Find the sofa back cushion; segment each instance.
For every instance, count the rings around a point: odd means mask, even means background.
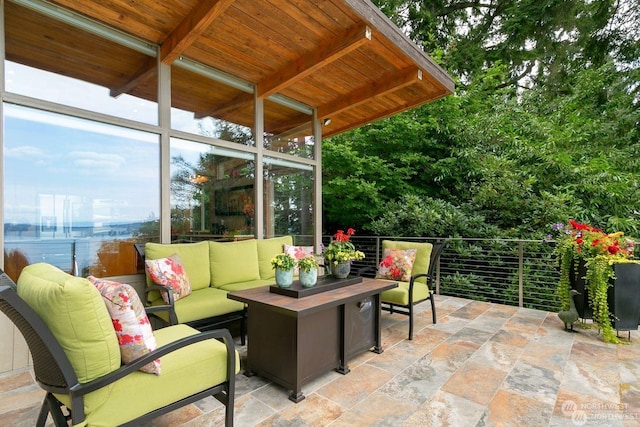
[[[64,350],[80,382],[87,382],[107,374],[119,368],[122,363],[118,341],[110,316],[100,293],[87,279],[72,276],[49,264],[43,263],[35,263],[24,268],[17,283],[17,293],[42,319],[52,332]]]
[[[190,243],[169,244],[149,243],[145,243],[145,260],[152,260],[166,258],[176,253],[180,259],[185,272],[189,279],[192,291],[209,287],[211,278],[208,260],[209,258],[209,242],[203,241],[204,242]],[[147,272],[147,284],[150,285],[153,283]]]
[[[211,286],[218,287],[229,284],[260,279],[260,272],[258,262],[257,244],[256,239],[250,239],[241,241],[229,242],[209,242],[210,278]]]
[[[383,240],[382,245],[383,254],[385,249],[398,249],[403,250],[412,249],[416,249],[416,253],[415,260],[412,267],[411,275],[420,274],[426,274],[429,268],[431,253],[434,246],[430,243],[422,243],[403,241],[397,241]],[[426,277],[420,278],[416,280],[421,283],[426,283]]]
[[[293,240],[291,236],[283,236],[279,237],[266,239],[261,239],[257,240],[257,246],[260,277],[262,279],[271,279],[275,278],[275,270],[273,269],[270,260],[276,255],[284,252],[285,244],[290,246],[293,244]]]

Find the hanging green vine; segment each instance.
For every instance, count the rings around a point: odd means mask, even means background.
[[[560,265],[560,278],[556,290],[556,294],[560,302],[560,311],[568,311],[570,308],[570,296],[569,292],[571,288],[571,283],[570,279],[573,262],[574,245],[570,241],[564,240],[566,241],[559,242],[555,252],[558,254],[558,261]]]
[[[606,235],[602,230],[570,220],[568,226],[561,224],[554,225],[554,230],[561,232],[555,250],[560,266],[560,278],[556,290],[560,303],[561,310],[569,310],[570,300],[571,278],[577,276],[578,265],[580,261],[584,262],[586,269],[585,280],[589,296],[589,303],[593,312],[593,321],[600,328],[604,342],[616,343],[620,342],[611,324],[612,316],[609,310],[608,301],[608,289],[614,278],[613,264],[623,262],[632,262],[634,245],[632,240],[622,238],[623,233],[619,232]]]
[[[593,311],[593,320],[601,329],[604,342],[616,343],[620,342],[611,324],[611,315],[608,304],[608,289],[611,284],[610,279],[614,279],[614,273],[612,264],[606,255],[598,255],[595,257],[586,259],[586,273],[585,280],[588,286],[589,299],[589,303]]]

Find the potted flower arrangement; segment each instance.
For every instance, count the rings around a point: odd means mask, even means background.
[[[290,255],[285,253],[281,253],[273,257],[270,261],[273,269],[275,269],[275,275],[276,283],[281,287],[290,287],[293,282],[294,268],[296,264],[296,259]]]
[[[299,271],[299,279],[302,286],[307,287],[311,287],[315,285],[317,281],[318,267],[318,263],[314,255],[308,255],[298,259],[297,263]]]
[[[365,255],[363,252],[356,250],[355,245],[350,241],[350,237],[356,232],[353,228],[349,228],[345,234],[343,230],[338,230],[330,243],[325,249],[323,253],[326,261],[329,265],[333,275],[339,278],[346,278],[350,271],[351,261],[364,259]]]
[[[618,321],[623,314],[620,310],[611,309],[611,296],[610,287],[614,281],[618,269],[623,270],[622,264],[637,263],[633,258],[634,242],[624,238],[622,232],[608,234],[598,228],[571,219],[567,225],[560,223],[553,226],[554,230],[559,233],[555,250],[560,266],[560,279],[556,290],[561,304],[560,310],[570,310],[570,290],[583,280],[584,289],[577,289],[586,300],[576,304],[581,317],[588,317],[586,304],[591,308],[593,321],[601,329],[604,341],[615,343],[619,341],[610,320]],[[640,294],[633,288],[634,296],[621,298],[638,300],[636,310],[640,310]],[[635,323],[633,329],[637,329],[640,314],[631,314],[631,323]]]

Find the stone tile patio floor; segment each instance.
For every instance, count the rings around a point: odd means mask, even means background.
[[[236,385],[235,426],[575,426],[640,426],[640,332],[631,332],[631,343],[624,345],[604,344],[595,329],[576,326],[578,333],[567,333],[555,313],[480,302],[451,297],[436,296],[438,324],[432,325],[429,304],[419,305],[414,341],[406,340],[407,316],[383,313],[383,354],[367,352],[348,363],[351,371],[347,376],[331,371],[302,388],[307,398],[296,405],[287,399],[288,391],[257,376],[248,378],[239,373]],[[33,381],[30,371],[0,377],[0,426],[33,426],[43,394]],[[147,427],[174,426],[222,426],[224,413],[222,405],[211,397],[153,420]],[[619,334],[626,342],[627,331]]]

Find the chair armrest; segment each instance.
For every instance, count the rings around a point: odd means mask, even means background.
[[[222,339],[226,346],[227,352],[227,381],[231,376],[235,376],[235,366],[236,362],[235,353],[235,345],[230,332],[226,329],[217,329],[188,336],[175,341],[158,348],[106,375],[84,384],[79,384],[72,388],[72,395],[80,396],[102,388],[132,373],[137,371],[143,366],[167,354],[193,344],[210,339]]]
[[[432,279],[430,275],[427,273],[422,273],[411,276],[411,278],[409,284],[409,291],[408,289],[409,295],[408,294],[410,306],[413,302],[413,289],[415,281],[419,278],[424,277],[426,278],[426,282],[425,285],[426,285],[429,292],[432,292],[431,287],[429,283]]]
[[[146,306],[145,310],[147,314],[151,313],[167,311],[169,314],[169,320],[170,325],[174,325],[178,323],[177,315],[176,315],[174,306],[175,304],[173,290],[170,286],[160,285],[155,283],[145,288],[145,293],[150,293],[148,292],[155,291],[166,292],[169,301],[167,304],[154,306]]]

